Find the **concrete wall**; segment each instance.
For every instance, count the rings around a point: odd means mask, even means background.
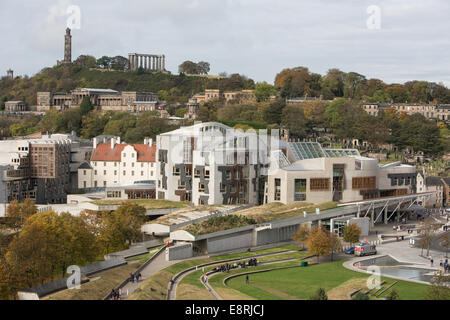
[[[251,247],[253,242],[253,234],[252,230],[248,230],[250,231],[245,231],[230,235],[226,235],[207,239],[207,249],[208,253],[212,253],[236,249],[240,248]]]
[[[268,244],[280,242],[285,241],[292,239],[293,234],[297,231],[300,225],[296,223],[295,225],[287,226],[279,228],[262,230],[257,232],[257,246]]]
[[[185,259],[193,257],[192,243],[185,243],[183,244],[179,244],[171,247],[167,247],[166,250],[166,261]]]

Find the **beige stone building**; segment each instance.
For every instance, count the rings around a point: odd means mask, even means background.
[[[90,98],[92,105],[99,110],[106,112],[107,111],[118,111],[136,113],[151,111],[156,111],[158,102],[158,97],[156,93],[142,92],[121,92],[109,89],[101,89],[84,88],[72,90],[70,93],[62,93],[40,92],[37,93],[37,111],[46,111],[50,109],[62,110],[74,107],[78,107],[86,96]]]
[[[224,98],[227,102],[231,101],[248,102],[257,100],[252,90],[228,91],[223,92],[222,90],[218,89],[206,89],[205,92],[199,93],[193,96],[192,98],[197,100],[197,103],[202,104],[209,101]]]
[[[382,103],[364,103],[363,106],[364,110],[370,115],[377,116],[380,110],[388,109],[389,108],[393,108],[399,113],[403,112],[411,115],[417,113],[421,114],[425,117],[431,119],[435,119],[443,121],[450,121],[450,104],[423,104],[401,103],[390,104]]]
[[[18,112],[27,111],[27,109],[26,104],[22,101],[9,101],[5,102],[5,112]]]
[[[384,165],[379,165],[378,160],[360,156],[359,152],[355,149],[322,149],[319,143],[309,142],[288,142],[285,147],[273,154],[270,168],[265,189],[265,203],[280,202],[287,204],[297,201],[305,201],[313,203],[320,203],[330,201],[345,202],[392,196],[396,196],[415,193],[416,181],[416,167],[395,163]]]

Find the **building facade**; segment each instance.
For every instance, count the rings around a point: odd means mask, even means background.
[[[209,101],[220,99],[224,99],[228,102],[232,101],[236,101],[240,103],[251,102],[256,100],[253,90],[228,91],[223,92],[222,90],[218,89],[206,89],[205,92],[199,93],[193,96],[192,98],[196,99],[198,104],[202,104]]]
[[[189,127],[185,127],[166,133],[157,136],[157,198],[178,201],[189,201],[196,205],[217,204],[256,204],[261,203],[260,187],[261,181],[264,177],[261,173],[261,165],[258,159],[258,149],[249,148],[250,136],[219,123],[208,122],[196,124]]]
[[[297,201],[306,201],[312,203],[320,203],[330,201],[345,202],[416,193],[416,167],[396,163],[385,165],[379,165],[378,160],[360,156],[359,152],[355,149],[322,149],[319,143],[311,142],[288,142],[283,149],[276,151],[272,154],[271,164],[265,189],[264,203],[279,202],[287,204]]]
[[[117,111],[137,113],[157,110],[158,98],[157,94],[146,92],[121,92],[109,89],[101,89],[83,88],[73,90],[69,93],[62,93],[40,92],[37,93],[37,111],[46,111],[50,109],[62,110],[74,107],[79,107],[85,97],[89,97],[92,105],[97,109],[101,111]]]
[[[364,103],[363,106],[364,110],[370,115],[377,116],[380,110],[384,110],[389,108],[393,108],[399,113],[403,112],[409,114],[409,115],[417,113],[421,114],[425,117],[430,119],[434,119],[449,122],[450,120],[450,104],[422,104],[400,103],[391,104],[381,103]]]
[[[20,112],[27,111],[27,109],[26,104],[22,101],[9,101],[5,102],[5,112]]]
[[[82,164],[78,169],[78,189],[84,189],[114,187],[132,184],[137,181],[148,181],[156,179],[155,169],[156,146],[151,139],[146,139],[144,144],[131,144],[121,143],[120,138],[113,137],[105,140],[99,144],[97,138],[94,138],[94,149],[89,163]]]

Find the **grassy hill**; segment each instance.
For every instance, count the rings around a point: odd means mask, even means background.
[[[161,90],[166,91],[169,102],[186,102],[191,95],[201,92],[206,88],[219,88],[223,90],[254,89],[254,81],[237,75],[226,78],[216,77],[203,77],[183,75],[174,75],[160,72],[152,73],[113,71],[83,68],[73,64],[69,67],[57,66],[42,69],[39,73],[31,77],[17,77],[13,79],[4,78],[0,80],[0,103],[9,100],[23,100],[29,105],[36,105],[36,95],[37,91],[67,92],[76,88],[84,87],[97,88],[105,88],[123,91],[138,91],[157,92]]]

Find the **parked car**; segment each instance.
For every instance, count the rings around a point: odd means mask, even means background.
[[[345,249],[345,254],[354,254],[355,250],[355,247],[352,247],[350,248],[346,250]]]

